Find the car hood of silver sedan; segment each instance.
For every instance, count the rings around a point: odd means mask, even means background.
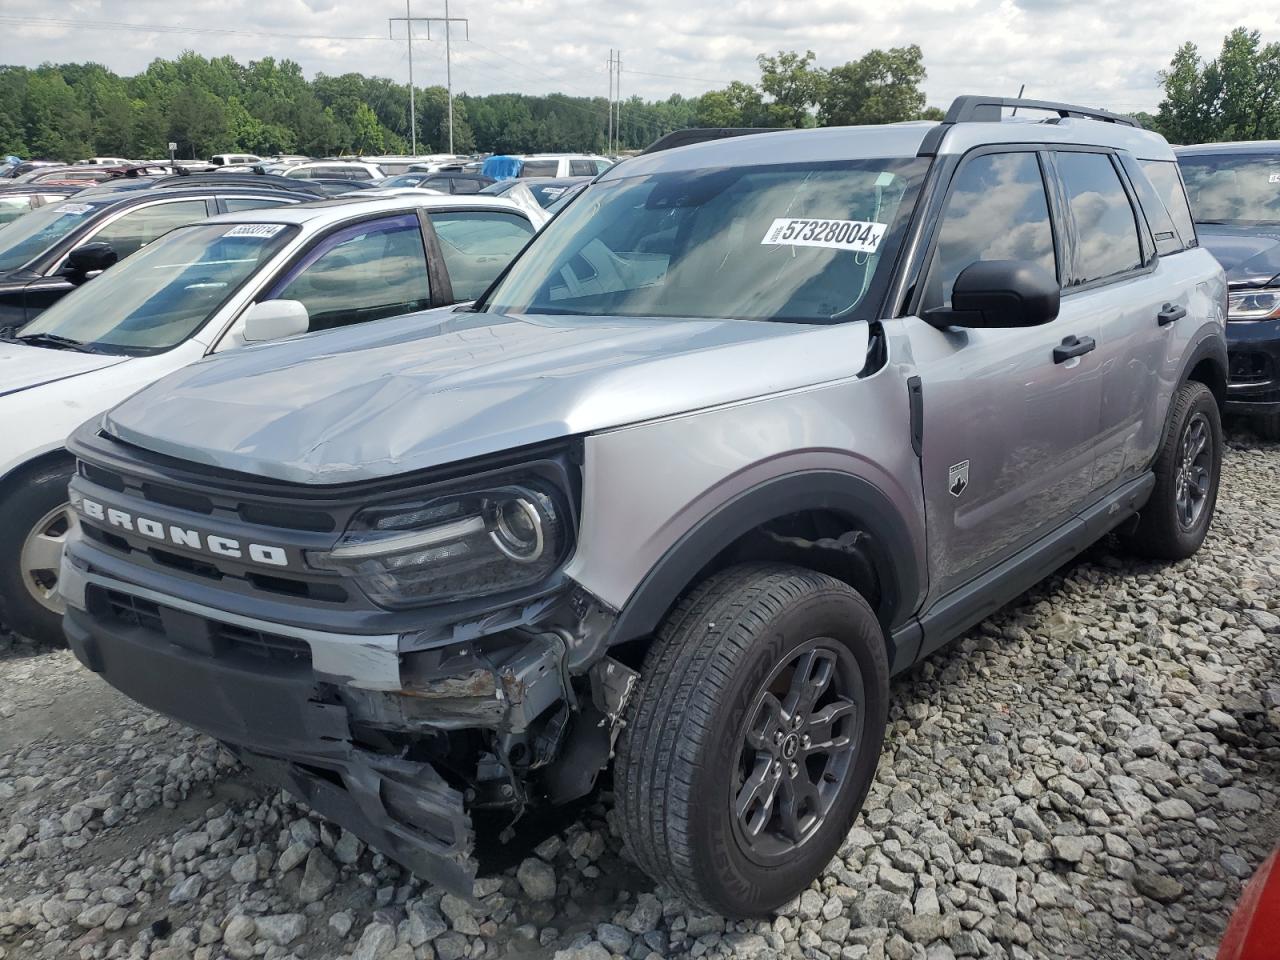
[[[857,375],[865,363],[869,334],[865,322],[820,326],[754,321],[525,315],[513,316],[438,310],[238,351],[186,367],[133,396],[105,415],[104,428],[116,438],[163,455],[256,476],[306,484],[333,484],[392,476],[562,438],[688,412]]]

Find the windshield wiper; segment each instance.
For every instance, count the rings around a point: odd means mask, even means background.
[[[14,341],[35,345],[51,347],[57,349],[67,349],[85,353],[93,353],[97,352],[87,344],[74,339],[51,333],[38,333],[30,335],[19,335]]]
[[[1213,219],[1198,219],[1194,221],[1198,225],[1229,225],[1238,223],[1241,221],[1235,220]]]

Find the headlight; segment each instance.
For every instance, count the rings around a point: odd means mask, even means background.
[[[556,570],[566,558],[572,541],[566,514],[553,491],[536,482],[521,482],[446,494],[416,502],[366,508],[355,516],[344,535],[330,551],[309,551],[307,558],[312,567],[337,571],[355,578],[374,602],[387,607],[406,607],[503,593],[536,585]]]
[[[1280,317],[1280,288],[1259,288],[1261,289],[1230,291],[1228,298],[1228,320],[1260,320]]]

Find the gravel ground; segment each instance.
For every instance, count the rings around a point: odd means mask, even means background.
[[[434,891],[278,792],[256,786],[217,744],[148,713],[82,670],[67,651],[35,648],[0,632],[0,959],[122,957],[180,960],[351,957],[361,960],[555,957],[559,960],[719,956],[950,960],[954,957],[1209,958],[1245,879],[1280,838],[1280,677],[1275,670],[1280,627],[1280,447],[1234,435],[1213,533],[1197,559],[1166,568],[1131,562],[1105,543],[895,683],[889,735],[874,789],[847,843],[819,880],[771,923],[732,923],[691,910],[629,866],[612,831],[607,795],[543,832],[547,839],[510,857],[511,867],[479,882],[480,909]]]

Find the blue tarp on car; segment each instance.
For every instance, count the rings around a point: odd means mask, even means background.
[[[505,155],[495,155],[485,160],[481,170],[483,175],[499,181],[517,178],[520,174],[523,164],[523,160],[517,157]]]

